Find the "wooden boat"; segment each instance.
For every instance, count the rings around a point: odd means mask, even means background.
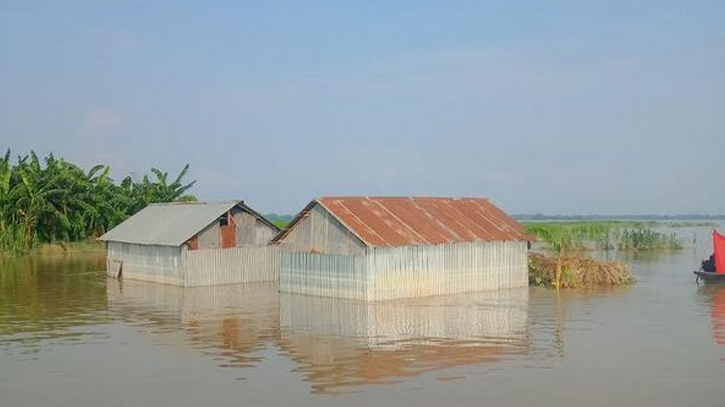
[[[712,256],[708,259],[702,262],[701,269],[694,271],[696,278],[696,282],[702,281],[708,283],[714,283],[725,282],[725,235],[721,235],[717,230],[713,230],[712,234],[714,251]]]
[[[696,281],[702,281],[706,283],[725,283],[725,273],[721,273],[707,272],[700,270],[692,272],[696,275]]]

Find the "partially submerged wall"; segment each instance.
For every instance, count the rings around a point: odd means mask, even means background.
[[[180,247],[148,245],[140,245],[116,242],[107,242],[107,273],[113,277],[118,277],[120,272],[123,278],[136,279],[175,285],[183,285],[184,278]]]
[[[368,248],[366,254],[361,256],[348,256],[333,254],[282,251],[280,263],[280,291],[325,297],[356,299],[373,301],[493,290],[528,286],[526,242],[501,242],[475,242],[430,246],[410,246],[391,248]]]
[[[274,246],[265,246],[263,247],[241,247],[212,250],[184,250],[182,256],[185,272],[184,285],[188,287],[256,282],[276,282],[278,278],[279,263],[278,254],[278,248]]]
[[[369,281],[368,300],[383,300],[399,298],[413,298],[438,295],[496,290],[504,288],[523,287],[528,286],[527,255],[527,242],[503,241],[501,242],[475,242],[430,246],[410,246],[391,248],[373,248],[367,255],[370,269],[374,270]]]
[[[291,252],[281,251],[280,256],[279,281],[280,285],[280,292],[303,294],[324,297],[342,298],[366,300],[368,296],[368,281],[369,275],[367,265],[367,259],[363,256],[350,256],[335,254],[324,254],[301,252]]]
[[[274,246],[254,247],[242,247],[222,249],[207,249],[189,250],[185,247],[134,245],[126,243],[108,242],[107,265],[108,275],[118,278],[119,270],[124,278],[188,287],[256,282],[276,282],[278,278],[279,263],[278,248]]]

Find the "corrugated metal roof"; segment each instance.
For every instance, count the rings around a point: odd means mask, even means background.
[[[480,240],[491,241],[527,240],[523,226],[486,199],[482,198],[389,197],[325,197],[316,200],[306,207],[307,211],[315,203],[319,204],[343,224],[364,243],[370,246],[381,246],[432,245]],[[298,216],[289,227],[291,229],[302,216]],[[284,238],[284,232],[273,240],[277,241]]]
[[[205,203],[201,202],[185,203],[173,203],[151,204],[99,238],[99,240],[149,245],[179,246],[195,235],[237,205],[249,212],[275,229],[279,230],[267,220],[240,201],[229,201],[227,202]]]

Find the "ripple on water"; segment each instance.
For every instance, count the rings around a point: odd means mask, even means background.
[[[441,404],[439,394],[455,390],[498,405],[528,405],[532,397],[541,405],[566,405],[567,401],[590,397],[604,404],[623,404],[595,382],[604,382],[637,405],[652,405],[653,392],[670,396],[657,406],[680,401],[670,390],[706,405],[715,396],[707,392],[722,380],[725,351],[725,287],[696,287],[688,274],[691,254],[631,258],[639,283],[622,289],[553,291],[539,288],[377,303],[367,303],[279,294],[273,284],[186,289],[139,282],[107,280],[101,271],[104,259],[35,260],[4,272],[0,281],[0,351],[3,359],[20,366],[41,362],[44,368],[58,368],[44,350],[80,348],[96,345],[112,356],[120,344],[131,354],[142,351],[160,384],[179,378],[169,368],[177,358],[183,358],[188,368],[205,380],[213,375],[208,366],[225,373],[218,380],[241,384],[253,395],[271,376],[280,381],[279,389],[303,387],[312,399],[303,399],[308,405],[324,399],[316,395],[338,394],[342,401],[373,388],[394,403],[413,393],[424,395],[418,405]],[[577,384],[570,399],[555,390],[561,382]],[[204,391],[204,380],[192,389],[174,387],[182,394]],[[100,377],[113,377],[112,367],[99,366]],[[136,405],[149,401],[136,393],[128,395]],[[647,393],[639,387],[645,378],[654,378]],[[130,377],[127,386],[144,386],[143,379]],[[0,392],[14,389],[9,384],[0,384]],[[224,393],[224,382],[210,387]],[[684,380],[694,385],[687,388],[677,387]],[[87,391],[79,386],[68,391]]]

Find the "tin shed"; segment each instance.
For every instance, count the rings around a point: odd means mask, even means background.
[[[524,286],[528,284],[527,259],[527,241],[522,225],[484,198],[380,197],[328,197],[312,200],[273,241],[280,247],[280,291],[329,297],[369,300],[380,300],[481,291]]]
[[[276,281],[278,276],[278,262],[277,249],[268,243],[280,229],[241,201],[213,203],[173,203],[151,204],[99,238],[107,243],[107,273],[112,276],[144,280],[182,286],[197,286],[264,281]]]

